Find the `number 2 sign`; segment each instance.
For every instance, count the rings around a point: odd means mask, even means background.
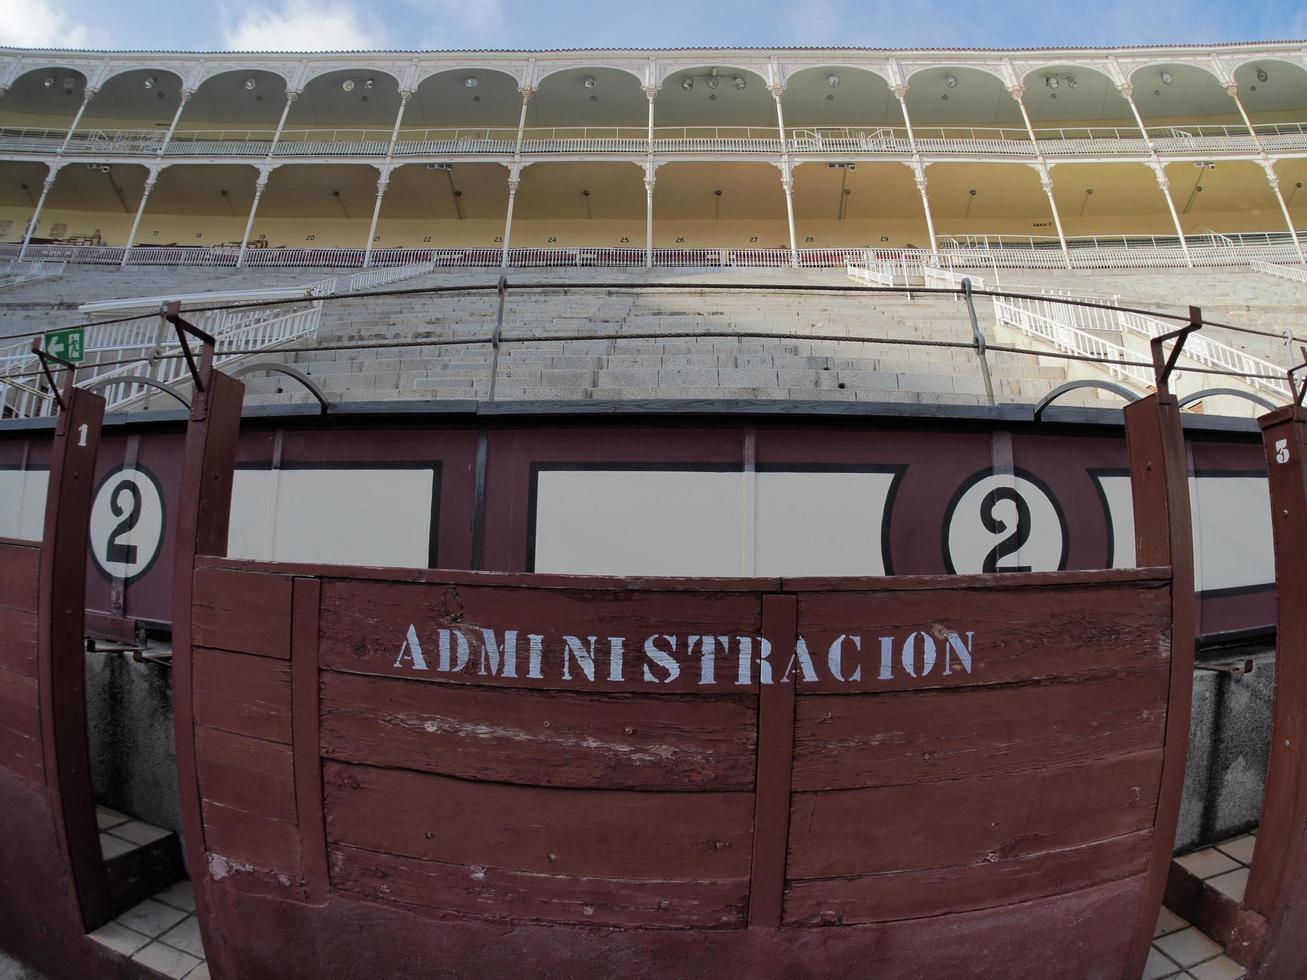
[[[1005,475],[986,470],[972,476],[959,491],[946,516],[942,542],[946,569],[953,574],[1060,570],[1066,567],[1068,540],[1064,518],[1051,493],[1030,474],[1020,473]]]
[[[131,467],[121,467],[113,472],[100,484],[92,505],[90,521],[90,548],[96,564],[105,575],[113,579],[133,580],[148,570],[159,553],[164,533],[164,505],[159,484],[147,470]]]

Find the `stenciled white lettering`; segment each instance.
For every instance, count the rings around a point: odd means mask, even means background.
[[[644,643],[644,652],[649,661],[661,667],[667,672],[667,676],[661,679],[661,683],[672,683],[680,673],[680,666],[673,655],[676,649],[676,637],[672,635],[655,635],[649,637]],[[646,663],[643,668],[643,677],[646,682],[658,682],[659,678],[655,676],[650,668],[650,664]],[[670,652],[664,651],[657,646],[657,641],[661,639],[667,641],[670,647]]]

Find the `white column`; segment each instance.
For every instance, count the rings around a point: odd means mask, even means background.
[[[389,160],[393,154],[400,126],[405,112],[406,106],[413,93],[406,90],[400,92],[401,102],[393,127],[387,150],[387,159]]]
[[[770,90],[773,95],[777,111],[778,131],[781,142],[781,148],[783,156],[788,156],[788,142],[786,137],[782,103],[782,96],[786,88],[781,85],[771,85]]]
[[[152,167],[148,172],[144,187],[143,194],[130,230],[120,267],[126,267],[146,204],[156,182],[159,170]]]
[[[161,157],[164,155],[179,122],[182,113],[185,107],[194,93],[190,90],[183,89],[181,95],[180,103],[172,119],[163,141],[160,146],[157,152],[157,156]]]
[[[1268,177],[1268,181],[1280,207],[1300,261],[1307,262],[1307,257],[1300,242],[1285,201],[1280,191],[1278,178],[1275,174],[1269,158],[1238,95],[1237,83],[1232,80],[1224,87],[1235,103],[1260,156],[1260,161]]]
[[[286,104],[285,104],[274,133],[273,139],[269,148],[268,157],[271,158],[274,153],[282,133],[290,111],[300,91],[288,89],[286,93]]]
[[[256,191],[243,233],[237,263],[238,268],[243,267],[253,223],[262,195],[266,189],[270,173],[270,168],[261,168],[259,176],[256,181]]]
[[[646,191],[646,249],[645,264],[646,268],[653,268],[653,198],[656,179],[656,169],[651,161],[646,167],[644,184]]]
[[[913,161],[914,179],[922,201],[928,232],[930,238],[932,254],[937,254],[938,250],[935,229],[933,222],[933,218],[929,203],[927,189],[927,178],[925,172],[925,166],[919,161]]]
[[[524,131],[527,112],[530,98],[533,93],[533,89],[528,86],[524,86],[519,89],[522,96],[522,102],[519,119],[519,124],[517,130],[514,154],[514,160],[520,157],[524,136]]]
[[[643,88],[648,100],[647,145],[647,152],[651,158],[654,151],[655,102],[660,87],[651,85]]]
[[[377,189],[372,216],[367,239],[363,264],[363,268],[369,268],[374,238],[384,194],[389,182],[390,168],[388,164],[381,166],[377,184]]]
[[[793,178],[788,161],[783,161],[781,168],[781,179],[786,199],[787,215],[792,267],[798,267],[797,240],[793,202]]]
[[[1181,245],[1187,267],[1192,268],[1193,266],[1187,243],[1174,202],[1169,190],[1169,181],[1165,175],[1162,163],[1156,151],[1156,147],[1148,133],[1141,115],[1132,95],[1133,89],[1132,84],[1124,83],[1118,87],[1130,108],[1152,159],[1149,165],[1154,172],[1172,218],[1176,233]]]
[[[43,187],[31,219],[26,230],[18,258],[22,260],[24,258],[31,239],[38,224],[40,214],[47,197],[51,189],[61,165],[51,165],[49,172],[43,181]]]
[[[65,152],[78,125],[89,103],[98,91],[97,89],[89,87],[84,90],[84,96],[82,102],[75,115],[62,144],[57,152],[61,154]]]
[[[1051,210],[1067,269],[1072,267],[1062,224],[1052,191],[1052,182],[1047,165],[1040,150],[1023,97],[1023,87],[1019,85],[1011,86],[1009,91],[1018,104],[1033,150],[1036,156],[1041,185],[1045,191]]]
[[[512,222],[516,194],[520,181],[520,170],[516,164],[510,168],[507,184],[509,193],[501,253],[501,269],[506,269],[508,265],[508,255],[510,246]]]

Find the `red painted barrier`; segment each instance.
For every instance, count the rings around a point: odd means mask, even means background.
[[[1186,463],[1177,407],[1165,390],[1127,410],[1140,570],[852,579],[631,579],[289,565],[223,559],[243,386],[205,367],[191,413],[181,494],[174,600],[175,712],[186,838],[210,966],[215,977],[502,975],[811,975],[1139,977],[1152,935],[1173,844],[1187,740],[1194,625]]]

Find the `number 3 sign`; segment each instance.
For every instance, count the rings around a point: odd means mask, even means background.
[[[96,564],[108,577],[130,581],[147,571],[159,553],[164,533],[164,508],[161,490],[153,475],[142,469],[123,467],[111,473],[99,486],[92,507],[90,519],[90,547]]]
[[[1051,494],[1044,485],[1028,474],[997,475],[986,469],[974,475],[964,484],[955,497],[946,516],[943,534],[943,556],[948,572],[961,574],[978,573],[1062,570],[1067,562],[1067,535],[1063,516]]]

